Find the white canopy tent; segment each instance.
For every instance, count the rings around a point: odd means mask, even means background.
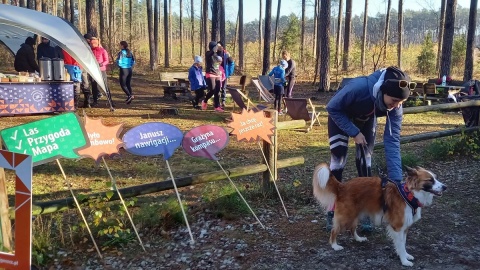
[[[106,83],[103,79],[98,63],[95,57],[81,34],[76,28],[64,19],[41,12],[11,5],[0,4],[0,41],[10,50],[15,54],[27,37],[36,34],[48,38],[72,56],[91,76],[106,93]],[[107,97],[111,96],[107,92]]]

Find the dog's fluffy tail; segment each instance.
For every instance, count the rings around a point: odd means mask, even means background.
[[[312,184],[313,186],[313,193],[318,202],[324,207],[326,211],[332,210],[335,204],[335,203],[339,188],[341,184],[331,173],[328,164],[322,163],[317,165],[314,171]]]

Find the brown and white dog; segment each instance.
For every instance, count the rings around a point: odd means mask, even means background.
[[[383,188],[381,177],[360,177],[354,178],[344,183],[339,182],[331,173],[328,164],[322,163],[315,168],[313,179],[313,192],[316,199],[326,210],[335,209],[332,228],[329,242],[334,250],[340,250],[344,248],[337,244],[337,235],[345,230],[350,230],[357,241],[361,242],[366,241],[367,237],[360,237],[356,231],[359,218],[363,215],[368,215],[378,226],[382,221],[388,223],[387,230],[403,266],[414,266],[411,261],[415,258],[406,252],[406,235],[409,227],[421,218],[421,208],[432,203],[434,195],[441,196],[447,187],[436,179],[436,175],[426,169],[419,167],[411,168],[407,167],[407,176],[405,184],[402,188],[417,205],[416,211],[404,200],[400,193],[400,188],[392,182],[384,182]]]

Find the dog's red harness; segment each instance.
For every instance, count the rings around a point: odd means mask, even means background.
[[[387,183],[392,182],[396,186],[398,191],[405,202],[406,204],[412,208],[412,214],[415,215],[417,211],[417,208],[422,207],[423,207],[423,204],[414,196],[413,192],[411,192],[405,184],[406,183],[398,183],[389,179],[385,177],[381,177],[381,182],[382,190],[384,191]],[[383,203],[383,209],[385,213],[388,209],[387,205],[385,204],[384,195],[385,197],[384,192],[382,197]]]

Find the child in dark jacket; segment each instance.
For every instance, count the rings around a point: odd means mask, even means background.
[[[205,96],[205,89],[207,88],[205,79],[203,75],[203,71],[202,64],[203,60],[201,56],[195,56],[194,59],[194,63],[189,69],[188,73],[188,77],[190,84],[191,91],[195,91],[195,97],[193,101],[192,99],[192,104],[195,109],[202,109],[199,105],[200,100]]]
[[[282,100],[282,96],[284,93],[284,85],[286,81],[285,76],[285,70],[288,66],[288,65],[287,61],[283,60],[281,60],[279,64],[270,71],[269,76],[274,76],[274,93],[275,97],[274,104],[274,109],[277,110],[280,115],[283,114],[283,113],[281,109]]]

